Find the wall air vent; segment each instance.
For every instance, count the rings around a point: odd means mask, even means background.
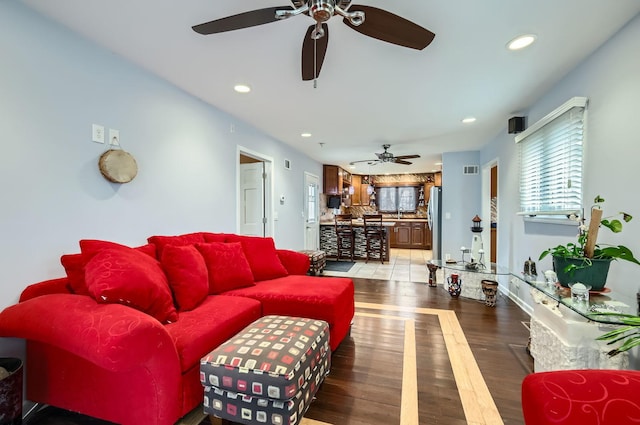
[[[477,165],[467,165],[463,166],[463,174],[466,175],[475,175],[479,174],[479,166]]]

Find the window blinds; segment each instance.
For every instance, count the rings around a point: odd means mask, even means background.
[[[519,145],[520,165],[520,185],[521,215],[564,215],[581,211],[582,205],[582,183],[584,127],[587,98],[575,97],[516,137],[516,141]]]

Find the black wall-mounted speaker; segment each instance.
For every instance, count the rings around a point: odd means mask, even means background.
[[[525,117],[513,117],[508,120],[508,133],[510,134],[519,133],[525,130]]]

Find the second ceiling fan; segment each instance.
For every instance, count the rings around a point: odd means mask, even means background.
[[[418,50],[422,50],[433,41],[435,34],[428,30],[408,20],[387,11],[375,7],[359,5],[351,5],[351,0],[291,0],[292,6],[271,7],[245,12],[193,26],[193,30],[200,34],[206,35],[236,30],[269,23],[285,19],[305,13],[316,21],[309,27],[303,40],[302,53],[302,79],[306,81],[316,79],[320,72],[326,52],[328,43],[328,27],[326,23],[331,17],[338,15],[343,17],[343,22],[348,26],[364,35],[397,45]]]
[[[411,165],[412,163],[405,160],[410,159],[420,158],[420,155],[416,154],[408,155],[394,156],[391,152],[387,152],[391,145],[387,144],[383,145],[384,152],[380,153],[376,153],[377,159],[364,160],[354,161],[350,162],[350,166],[360,162],[366,162],[370,165],[374,165],[378,163],[395,163],[405,165]]]

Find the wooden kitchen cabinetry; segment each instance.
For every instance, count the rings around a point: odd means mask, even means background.
[[[427,223],[422,221],[419,222],[407,220],[408,221],[396,221],[395,226],[391,229],[390,238],[390,245],[392,248],[417,249],[431,249],[431,233]]]
[[[339,195],[343,196],[348,193],[349,187],[352,182],[352,178],[351,174],[341,168],[342,167],[331,165],[323,165],[323,183],[324,193],[331,195]]]

